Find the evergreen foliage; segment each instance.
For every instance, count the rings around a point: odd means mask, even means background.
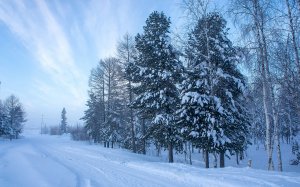
[[[134,62],[132,77],[135,84],[133,91],[136,95],[136,97],[132,104],[134,108],[138,109],[142,116],[147,116],[151,121],[152,125],[150,128],[148,133],[163,146],[169,148],[169,155],[173,149],[173,145],[177,142],[175,124],[175,112],[179,102],[178,91],[175,84],[179,82],[182,67],[181,63],[176,52],[171,44],[169,33],[170,25],[171,24],[170,19],[165,16],[164,13],[152,12],[146,22],[146,26],[144,26],[144,33],[136,35],[136,43],[137,55]],[[174,159],[170,158],[170,163]]]
[[[24,123],[26,122],[25,115],[25,111],[22,105],[17,97],[13,95],[11,95],[2,103],[0,100],[0,135],[4,135],[9,136],[10,139],[15,138],[17,139],[20,133],[22,133]]]
[[[209,152],[217,152],[223,154],[227,150],[232,151],[236,149],[240,150],[244,150],[247,143],[248,125],[248,121],[243,103],[244,99],[243,95],[245,84],[243,76],[236,67],[238,62],[236,51],[227,37],[226,22],[218,13],[214,12],[202,17],[190,34],[186,51],[188,66],[185,72],[185,78],[181,85],[181,109],[179,110],[181,131],[185,139],[192,141],[198,147],[204,149]]]
[[[66,111],[64,107],[61,113],[61,118],[60,129],[61,133],[67,133],[67,124]]]

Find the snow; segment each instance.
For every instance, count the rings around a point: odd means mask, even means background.
[[[12,187],[57,186],[71,187],[76,186],[80,187],[99,186],[116,186],[120,187],[125,186],[149,186],[153,187],[158,186],[181,186],[179,187],[207,186],[287,186],[291,187],[296,186],[300,186],[300,172],[271,172],[259,169],[228,167],[221,169],[205,169],[198,166],[192,166],[181,163],[176,163],[170,164],[165,162],[159,157],[140,155],[121,149],[112,149],[104,148],[99,145],[91,145],[87,142],[77,142],[73,141],[67,136],[51,136],[28,133],[21,139],[11,141],[2,139],[0,141],[0,186]]]

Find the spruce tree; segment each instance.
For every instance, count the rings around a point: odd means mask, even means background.
[[[64,107],[61,113],[61,125],[60,123],[61,130],[60,128],[61,132],[62,133],[66,133],[67,131],[67,124],[66,111]]]
[[[175,113],[178,102],[178,92],[176,85],[180,76],[181,65],[176,52],[171,44],[170,37],[170,19],[166,17],[164,13],[160,13],[155,11],[149,17],[146,21],[146,26],[144,26],[144,33],[136,35],[136,43],[137,55],[134,62],[134,66],[130,68],[133,72],[133,81],[135,84],[134,90],[136,97],[133,103],[134,107],[139,109],[143,116],[150,118],[152,124],[148,132],[150,136],[159,142],[169,150],[169,162],[173,162],[173,148],[177,140],[176,136],[175,119]]]
[[[86,106],[88,107],[87,110],[84,111],[84,117],[80,118],[85,121],[85,127],[86,131],[90,137],[94,140],[95,143],[99,143],[101,140],[104,141],[105,134],[103,130],[103,104],[102,100],[96,96],[96,94],[91,91],[89,91],[89,99],[87,102]]]
[[[3,110],[4,108],[4,113],[2,114],[4,118],[3,119],[3,128],[4,134],[9,135],[10,137],[10,139],[15,138],[17,139],[19,135],[22,131],[23,129],[23,125],[26,121],[25,116],[25,111],[21,103],[17,97],[13,95],[11,95],[4,101]]]
[[[248,130],[246,113],[243,104],[244,79],[242,75],[236,67],[238,62],[237,53],[231,42],[227,37],[226,21],[221,17],[219,13],[213,12],[203,16],[189,35],[188,44],[185,50],[188,64],[185,74],[185,78],[181,85],[181,109],[179,110],[180,118],[179,124],[182,134],[187,140],[191,141],[198,147],[204,149],[206,157],[206,167],[209,167],[208,156],[209,152],[218,152],[220,155],[220,166],[224,167],[224,155],[226,150],[232,151],[239,147],[241,149],[245,148]]]

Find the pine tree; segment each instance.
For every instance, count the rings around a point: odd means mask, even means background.
[[[66,111],[64,107],[61,113],[61,122],[60,127],[61,133],[66,133],[67,131],[67,124]]]
[[[93,139],[95,143],[99,143],[101,140],[104,141],[105,134],[103,130],[103,122],[104,124],[103,117],[103,111],[101,106],[103,106],[103,102],[98,98],[97,99],[96,94],[91,91],[89,91],[89,99],[87,102],[86,106],[88,107],[87,110],[84,111],[84,117],[81,118],[85,121],[85,128],[87,132],[88,135]]]
[[[193,142],[197,147],[204,149],[206,159],[206,167],[209,167],[208,156],[209,152],[218,152],[220,155],[220,166],[224,168],[224,155],[226,150],[232,151],[238,147],[243,149],[247,143],[247,119],[242,101],[243,101],[244,79],[242,75],[235,66],[238,64],[236,51],[227,37],[226,22],[218,13],[214,12],[205,15],[200,19],[192,32],[190,33],[186,53],[188,64],[185,74],[185,78],[181,86],[181,109],[179,110],[180,118],[179,123],[183,137],[188,140]]]
[[[22,131],[23,129],[23,125],[26,121],[25,116],[25,111],[21,103],[17,97],[13,95],[11,95],[5,100],[4,105],[4,115],[5,117],[2,123],[3,123],[4,134],[9,135],[11,140],[13,137],[17,139],[19,135]]]
[[[154,11],[146,21],[146,26],[144,26],[144,33],[136,35],[136,41],[137,57],[135,58],[134,65],[131,69],[133,72],[133,81],[135,84],[134,90],[136,97],[133,103],[134,107],[139,109],[142,116],[151,120],[152,125],[149,130],[149,135],[159,142],[163,146],[168,148],[169,152],[169,162],[173,162],[173,148],[177,140],[176,136],[175,119],[175,113],[178,102],[178,92],[176,85],[180,76],[181,64],[175,51],[170,42],[169,32],[171,21],[164,14]]]
[[[136,152],[144,154],[146,154],[146,142],[148,137],[146,134],[147,129],[146,120],[148,118],[150,118],[150,116],[146,109],[141,107],[137,107],[134,103],[134,102],[136,95],[140,94],[144,91],[140,88],[133,85],[142,82],[142,77],[139,73],[139,69],[134,60],[125,65],[125,70],[126,78],[130,83],[131,97],[130,101],[128,105],[132,111],[133,110],[135,113],[135,120],[134,120],[136,124],[135,127]],[[134,59],[136,59],[136,56],[133,56]]]

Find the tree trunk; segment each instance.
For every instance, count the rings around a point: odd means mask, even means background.
[[[145,129],[146,131],[145,126],[145,120],[143,117],[142,122],[142,132],[143,136],[142,141],[142,153],[145,154],[146,154],[146,143],[145,132],[146,134]]]
[[[133,115],[133,110],[134,109],[130,108],[130,116],[131,132],[131,136],[132,146],[132,150],[135,154],[136,152],[135,136],[134,118]],[[130,80],[128,84],[129,86],[129,103],[132,103],[132,91],[131,82]],[[128,63],[129,61],[129,53],[128,55]]]
[[[288,119],[289,121],[289,135],[287,141],[288,144],[292,143],[291,142],[291,138],[293,135],[292,130],[292,126],[291,113],[291,109],[289,105]]]
[[[244,151],[240,151],[239,154],[239,160],[243,160],[244,158]]]
[[[173,157],[173,144],[170,142],[168,146],[168,153],[169,163],[173,163],[174,162]]]
[[[213,152],[214,160],[214,164],[213,162],[214,166],[212,167],[217,168],[217,153],[215,152]]]
[[[132,146],[132,150],[135,154],[136,153],[136,149],[135,138],[135,131],[133,119],[133,113],[131,108],[130,110],[132,111],[130,112],[131,118],[130,116],[131,120],[131,132]]]
[[[263,84],[263,101],[265,114],[266,126],[266,143],[268,158],[268,170],[273,170],[273,165],[272,154],[273,150],[272,149],[271,132],[271,121],[270,117],[271,113],[270,109],[268,105],[269,105],[268,94],[268,89],[266,85],[266,79]]]
[[[277,153],[278,165],[278,171],[282,171],[283,170],[282,167],[281,149],[280,144],[278,126],[278,114],[277,112],[274,116],[275,120],[274,118],[274,127],[275,141],[277,149]]]
[[[209,168],[209,153],[207,149],[203,150],[205,151],[205,168]]]
[[[184,153],[185,159],[185,163],[187,163],[188,150],[187,146],[187,142],[185,142],[184,145]]]
[[[161,146],[159,145],[156,147],[157,151],[157,156],[159,157],[161,153]]]
[[[220,168],[224,168],[225,166],[225,151],[220,151]]]
[[[239,153],[240,152],[236,151],[236,162],[238,166],[239,164]]]
[[[189,164],[192,165],[192,155],[191,148],[191,144],[189,141],[188,146],[188,150],[189,160]]]
[[[273,162],[272,157],[272,152],[271,131],[271,118],[272,114],[270,96],[270,88],[268,74],[268,65],[267,50],[265,38],[263,30],[264,30],[263,19],[262,15],[263,16],[261,8],[258,0],[254,0],[253,2],[254,8],[254,21],[255,27],[256,37],[258,44],[259,53],[258,54],[258,58],[261,62],[261,73],[263,89],[263,102],[264,110],[266,125],[266,143],[268,158],[268,170],[272,170],[272,166]]]

